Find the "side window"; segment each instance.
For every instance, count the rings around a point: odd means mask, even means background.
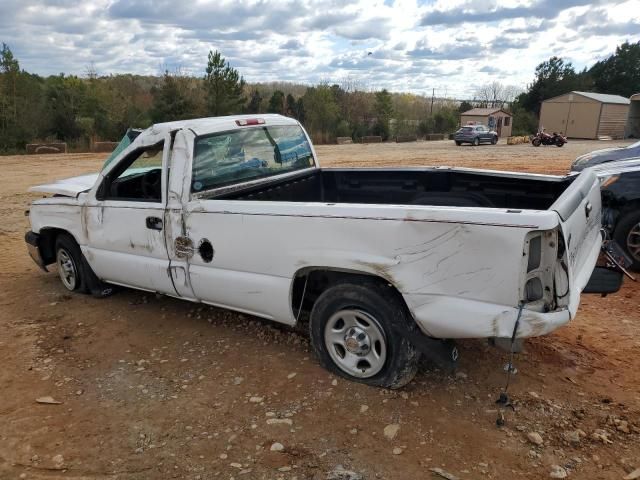
[[[509,126],[510,124],[510,122],[511,118],[509,117],[504,117],[504,126]]]
[[[155,145],[138,149],[132,152],[126,157],[108,174],[100,188],[98,195],[98,200],[129,200],[151,202],[160,202],[162,198],[161,182],[162,176],[162,162],[164,141]]]

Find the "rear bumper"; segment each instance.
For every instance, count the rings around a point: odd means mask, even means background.
[[[25,241],[27,246],[28,252],[30,256],[39,267],[46,272],[47,270],[46,266],[41,253],[40,242],[40,235],[31,231],[30,231],[25,234]]]
[[[445,339],[468,338],[474,338],[511,337],[518,314],[518,308],[456,297],[452,297],[439,295],[405,294],[404,297],[416,321],[424,333],[432,337]],[[524,338],[545,335],[568,323],[572,316],[567,308],[560,309],[552,312],[539,312],[524,308],[522,312],[516,338]]]

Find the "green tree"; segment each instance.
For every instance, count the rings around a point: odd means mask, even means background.
[[[177,75],[170,74],[169,71],[165,71],[162,83],[159,88],[152,88],[153,100],[153,105],[150,113],[152,121],[155,123],[192,118],[194,107],[193,103],[187,94],[183,79]]]
[[[268,113],[273,113],[282,114],[284,109],[284,103],[285,97],[283,92],[279,90],[275,90],[270,98],[267,110]]]
[[[443,108],[436,112],[433,116],[433,125],[434,133],[445,133],[445,134],[454,132],[458,124],[458,114],[457,110],[453,110],[448,108]]]
[[[298,121],[302,123],[304,123],[305,122],[306,114],[303,97],[301,97],[296,101],[295,110],[295,116]]]
[[[61,75],[47,78],[46,83],[46,91],[47,107],[49,119],[49,134],[55,136],[58,140],[69,141],[79,138],[83,133],[82,125],[78,121],[80,111],[86,90],[86,86],[82,80],[75,76],[67,76]]]
[[[304,119],[305,125],[316,142],[321,143],[329,143],[335,141],[335,128],[338,118],[339,109],[330,86],[325,84],[321,84],[315,87],[309,87],[302,98],[304,106]]]
[[[247,108],[247,113],[261,113],[261,106],[263,98],[262,97],[257,89],[254,89],[251,93],[249,102]]]
[[[512,110],[513,117],[512,134],[515,135],[527,135],[534,134],[538,128],[538,119],[534,114],[519,106],[515,106]]]
[[[461,113],[465,112],[472,109],[474,107],[473,106],[470,102],[466,101],[462,101],[459,107],[458,108],[458,112]]]
[[[597,91],[605,93],[617,94],[625,97],[629,97],[634,94],[640,92],[640,41],[633,43],[625,42],[617,47],[615,53],[606,59],[598,62],[591,67],[589,74],[592,78]]]
[[[0,52],[0,129],[5,132],[11,128],[15,128],[17,121],[17,87],[19,71],[19,65],[18,60],[14,57],[12,52],[7,44],[3,43]]]
[[[204,83],[207,101],[207,114],[215,116],[219,116],[240,113],[245,102],[245,99],[243,95],[245,82],[236,69],[232,68],[218,50],[209,52]]]
[[[297,117],[296,112],[296,101],[292,94],[287,94],[286,99],[285,115],[292,117]]]
[[[572,64],[558,57],[554,56],[548,60],[539,64],[536,68],[535,73],[535,79],[526,92],[520,94],[516,100],[519,104],[527,110],[534,112],[537,116],[540,110],[541,102],[546,99],[561,95],[573,90],[584,90],[590,88],[590,82],[586,72],[577,73]]]
[[[374,133],[382,137],[383,140],[387,140],[389,136],[389,122],[394,112],[392,98],[391,94],[384,88],[382,91],[376,92],[375,97],[374,109],[377,119],[374,128]]]

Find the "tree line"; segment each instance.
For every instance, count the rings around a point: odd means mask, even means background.
[[[351,137],[355,140],[367,135],[380,135],[385,140],[397,135],[424,135],[430,133],[452,133],[459,125],[459,114],[475,106],[504,108],[514,113],[513,134],[527,134],[536,131],[541,101],[574,90],[592,91],[629,96],[640,91],[640,43],[625,42],[609,57],[578,72],[569,61],[553,56],[536,67],[534,81],[524,90],[494,82],[477,89],[473,98],[466,101],[402,93],[392,93],[385,90],[373,91],[357,80],[346,78],[336,83],[325,82],[312,86],[280,82],[250,83],[217,51],[210,51],[201,77],[186,75],[181,70],[167,71],[161,76],[145,76],[130,74],[99,76],[91,66],[83,77],[63,74],[45,77],[23,71],[8,45],[3,43],[0,52],[0,152],[22,151],[27,142],[60,140],[68,142],[72,149],[85,150],[95,140],[119,140],[129,126],[145,127],[158,122],[242,113],[277,113],[300,119],[317,143],[335,142],[336,137]]]

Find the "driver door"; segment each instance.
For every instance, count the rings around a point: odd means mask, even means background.
[[[169,263],[164,235],[168,154],[171,142],[162,138],[157,143],[140,147],[127,154],[111,169],[107,172],[92,201],[88,203],[82,219],[88,240],[83,250],[90,265],[102,280],[112,283],[172,295],[176,294],[169,271]]]

